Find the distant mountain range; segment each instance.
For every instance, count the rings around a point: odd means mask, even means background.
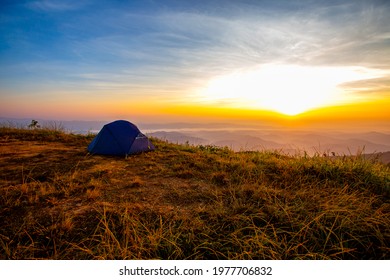
[[[316,153],[321,154],[344,156],[366,154],[371,158],[378,157],[386,163],[390,162],[390,134],[377,132],[361,133],[319,133],[296,131],[283,131],[277,130],[271,131],[249,130],[242,131],[238,130],[229,131],[225,130],[211,131],[200,130],[196,131],[156,131],[148,133],[148,135],[174,143],[182,144],[187,143],[194,145],[206,145],[225,146],[237,151],[260,150],[276,150],[281,151],[287,154],[301,154],[305,152],[312,155]]]
[[[368,159],[377,160],[386,164],[390,165],[390,151],[388,152],[383,152],[371,154],[367,154],[363,155],[364,157]]]
[[[227,146],[235,150],[283,149],[293,150],[300,149],[311,150],[315,152],[354,153],[364,151],[368,153],[390,151],[390,134],[374,132],[361,134],[359,133],[316,133],[296,131],[278,131],[244,130],[246,131],[236,130],[231,131],[225,130],[212,131],[198,130],[196,131],[156,131],[148,133],[151,136],[167,140],[171,142],[178,143],[204,144],[220,146]]]
[[[386,163],[390,163],[390,130],[385,132],[380,132],[376,131],[366,132],[324,131],[296,130],[277,128],[261,124],[255,128],[249,126],[224,123],[212,123],[208,124],[194,123],[166,123],[160,124],[142,123],[137,125],[142,131],[148,135],[174,143],[183,144],[187,143],[193,145],[210,145],[226,147],[236,151],[265,150],[276,150],[288,154],[301,154],[305,152],[312,156],[314,153],[341,156],[348,155],[366,154],[369,158],[378,157]],[[91,133],[97,133],[108,121],[58,121],[38,120],[42,126],[55,124],[64,128],[65,131],[82,134]],[[26,127],[31,123],[31,119],[13,119],[0,117],[0,124],[18,127]]]

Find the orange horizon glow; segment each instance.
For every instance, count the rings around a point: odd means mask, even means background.
[[[389,130],[390,116],[390,99],[385,97],[372,100],[360,100],[353,102],[318,108],[292,116],[269,110],[249,108],[235,108],[222,105],[183,102],[163,102],[149,98],[144,99],[140,98],[136,100],[126,99],[122,100],[116,99],[90,101],[88,105],[86,100],[75,101],[66,99],[60,100],[33,101],[28,103],[21,103],[16,99],[6,99],[3,104],[5,109],[3,113],[7,114],[8,108],[11,116],[11,111],[23,112],[22,117],[32,118],[86,120],[117,119],[121,118],[140,121],[155,122],[199,122],[203,123],[212,122],[231,122],[256,123],[267,122],[288,127],[320,126],[325,123],[329,125],[341,126],[350,123],[359,128],[359,123],[369,126],[368,122],[382,123],[382,129]]]
[[[256,109],[234,108],[190,104],[184,105],[168,106],[157,110],[164,115],[185,119],[197,118],[207,121],[222,121],[226,120],[246,122],[250,123],[263,122],[268,122],[287,127],[303,127],[308,126],[320,128],[322,125],[338,127],[346,126],[351,126],[351,124],[357,128],[369,128],[371,122],[373,130],[378,125],[384,129],[390,130],[388,123],[390,123],[390,99],[386,98],[364,101],[346,104],[341,104],[314,109],[292,116],[273,111]]]

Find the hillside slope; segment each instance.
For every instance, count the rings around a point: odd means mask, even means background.
[[[289,157],[270,152],[251,152],[235,153],[230,150],[207,146],[176,145],[152,138],[156,151],[125,158],[89,155],[85,149],[93,137],[66,134],[56,131],[0,128],[0,259],[220,259],[390,259],[390,172],[388,166],[358,158],[346,158],[334,159],[318,157]]]

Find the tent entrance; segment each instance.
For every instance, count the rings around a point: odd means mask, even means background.
[[[145,135],[140,132],[134,140],[133,144],[132,144],[128,153],[129,154],[133,154],[140,153],[140,152],[153,150],[155,149],[153,145],[150,141]]]

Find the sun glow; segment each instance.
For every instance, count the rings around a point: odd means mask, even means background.
[[[246,71],[239,71],[225,75],[219,76],[211,80],[205,88],[198,92],[200,101],[206,103],[212,103],[227,107],[261,109],[273,111],[293,116],[315,108],[323,107],[345,101],[352,98],[341,85],[345,83],[379,77],[382,76],[376,71],[371,69],[360,67],[310,67],[291,65],[274,65],[270,64]]]

